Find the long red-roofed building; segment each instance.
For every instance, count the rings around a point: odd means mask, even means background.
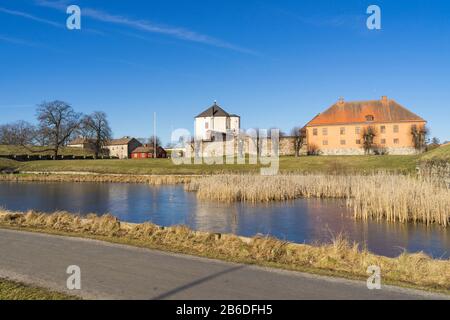
[[[324,155],[355,155],[367,153],[367,133],[369,129],[375,132],[370,152],[377,150],[391,154],[413,154],[418,152],[412,134],[413,130],[421,131],[426,125],[426,121],[422,118],[399,104],[395,101],[384,96],[381,100],[376,100],[352,102],[347,102],[341,99],[325,111],[319,114],[305,125],[308,149]]]

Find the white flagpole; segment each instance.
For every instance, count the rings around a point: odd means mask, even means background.
[[[154,144],[153,158],[157,158],[157,154],[156,141],[156,112],[154,112],[154,142],[153,140]]]

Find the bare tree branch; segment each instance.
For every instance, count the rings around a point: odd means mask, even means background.
[[[49,148],[54,154],[54,159],[57,159],[59,149],[67,143],[75,134],[80,127],[81,121],[81,114],[74,111],[70,105],[62,101],[54,101],[52,102],[45,102],[39,105],[37,109],[37,119],[39,123],[39,130],[43,136],[44,140],[48,141]]]

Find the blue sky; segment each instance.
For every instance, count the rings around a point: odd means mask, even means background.
[[[107,111],[115,136],[151,136],[153,111],[158,115],[158,134],[165,142],[169,141],[171,129],[180,128],[193,129],[193,117],[211,105],[215,100],[228,111],[242,116],[242,127],[272,128],[277,126],[288,133],[292,127],[302,125],[336,101],[341,96],[348,100],[368,100],[387,95],[428,120],[433,135],[443,140],[450,140],[448,125],[450,120],[450,3],[445,0],[424,1],[414,0],[379,1],[349,0],[336,1],[264,0],[200,0],[100,1],[0,0],[0,123],[23,119],[34,123],[35,105],[45,100],[60,99],[69,102],[79,111],[86,113],[96,110]],[[80,5],[82,12],[82,30],[70,31],[65,27],[67,16],[64,9],[70,4]],[[371,31],[366,28],[366,8],[372,4],[380,5],[382,12],[382,31]]]

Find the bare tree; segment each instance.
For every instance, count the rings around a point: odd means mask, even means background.
[[[257,128],[251,128],[246,131],[246,137],[248,137],[249,145],[249,153],[253,152],[251,151],[256,151],[256,155],[261,155],[262,148],[262,144],[263,144],[265,139],[266,141],[268,137],[267,134],[263,137],[264,133],[264,130]],[[252,149],[256,147],[256,150]]]
[[[291,130],[291,136],[295,138],[294,140],[294,144],[295,156],[298,157],[300,156],[300,151],[306,142],[306,130],[305,128],[295,127]]]
[[[157,136],[153,136],[148,139],[148,145],[153,147],[154,146],[156,145],[156,147],[160,147],[162,144],[162,143],[159,137]]]
[[[372,152],[376,146],[375,145],[375,138],[377,135],[376,128],[373,126],[369,126],[364,128],[362,133],[363,145],[366,154],[368,154]]]
[[[312,144],[308,144],[308,149],[307,154],[311,156],[316,156],[320,155],[321,152],[319,148],[316,144],[310,143]]]
[[[106,113],[98,111],[94,111],[91,115],[84,116],[82,121],[81,130],[84,137],[91,140],[94,148],[95,157],[98,157],[101,152],[102,154],[104,147],[108,141],[112,139],[112,132],[108,122]]]
[[[14,123],[7,124],[0,126],[0,144],[7,145],[24,145],[26,146],[34,144],[36,136],[36,128],[31,124],[25,121],[18,121]]]
[[[69,141],[80,127],[81,121],[81,114],[74,111],[70,105],[62,101],[54,101],[52,102],[45,102],[39,105],[37,109],[37,119],[39,123],[39,129],[44,138],[48,140],[49,150],[53,151],[55,161],[57,158],[59,149]]]
[[[418,125],[412,125],[411,128],[411,133],[414,145],[414,146],[417,150],[421,152],[425,150],[427,142],[427,138],[429,134],[429,129],[424,125],[416,126]]]
[[[47,135],[46,134],[46,130],[45,130],[42,128],[37,128],[36,130],[35,141],[36,145],[41,146],[48,146],[49,144],[49,139]]]
[[[440,145],[440,139],[436,137],[433,137],[431,141],[432,144],[435,145]]]
[[[278,130],[278,135],[281,139],[281,137],[286,137],[286,133],[284,132],[280,129],[276,127],[274,127],[270,128],[267,132],[267,138],[271,138],[272,136],[272,130]]]

